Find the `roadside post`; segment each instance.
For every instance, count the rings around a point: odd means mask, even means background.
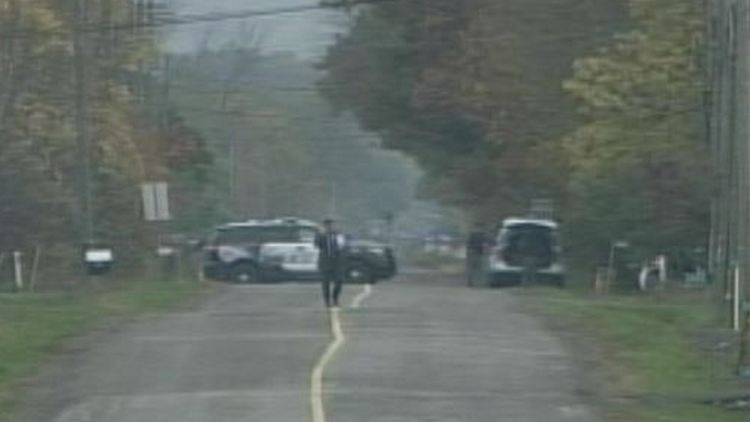
[[[157,253],[160,263],[160,276],[165,280],[172,280],[178,272],[178,258],[176,249],[174,247],[166,245],[162,238],[160,240],[157,249]]]
[[[742,311],[743,319],[741,333],[740,331],[739,351],[737,369],[737,375],[743,378],[750,380],[750,300],[743,302]]]
[[[614,283],[615,279],[615,267],[616,253],[618,249],[622,250],[630,247],[629,243],[625,241],[613,241],[610,246],[610,250],[607,271],[607,290],[609,290]]]
[[[23,274],[22,252],[18,251],[13,251],[14,271],[14,283],[15,291],[19,292],[23,290],[24,285]]]
[[[34,292],[36,286],[41,253],[42,250],[40,246],[36,246],[33,261],[29,278],[29,291]]]
[[[176,250],[170,245],[166,245],[164,241],[164,224],[172,220],[169,201],[169,187],[167,182],[160,181],[158,182],[151,182],[142,184],[142,197],[144,218],[146,222],[151,223],[157,227],[157,245],[155,253],[158,260],[161,274],[166,279],[172,278],[176,272],[175,257]]]
[[[666,255],[657,255],[655,262],[656,269],[658,272],[658,282],[656,292],[656,297],[659,302],[663,301],[667,292],[669,275],[668,272],[668,260]]]
[[[741,284],[741,278],[742,276],[739,264],[734,268],[733,276],[734,274],[731,292],[732,291],[731,295],[732,301],[732,329],[736,332],[740,332],[742,329],[741,319],[742,315]]]
[[[6,255],[5,253],[0,252],[0,277],[1,275],[4,279],[4,273],[1,271],[3,271]]]
[[[608,295],[608,276],[609,268],[601,267],[597,267],[596,272],[594,276],[593,288],[594,292],[597,296],[604,296]]]

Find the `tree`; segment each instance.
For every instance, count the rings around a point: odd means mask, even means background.
[[[575,66],[575,75],[563,85],[578,101],[580,112],[587,122],[565,138],[564,144],[570,167],[569,195],[566,213],[570,231],[576,234],[576,250],[586,257],[603,259],[601,251],[614,239],[629,239],[643,258],[656,254],[703,247],[707,237],[710,197],[713,181],[707,150],[702,142],[702,90],[699,63],[702,38],[702,1],[672,1],[632,0],[631,7],[636,24],[634,29],[617,36],[612,46],[602,49],[599,54],[578,60]]]
[[[365,224],[368,219],[380,218],[384,211],[399,211],[406,207],[413,193],[412,180],[416,178],[413,167],[395,154],[385,154],[374,145],[375,138],[361,132],[348,116],[336,116],[313,86],[319,74],[311,64],[289,54],[262,55],[253,50],[230,46],[203,52],[200,56],[201,66],[194,66],[198,58],[188,55],[176,57],[174,63],[176,76],[173,82],[173,98],[179,112],[197,128],[216,157],[216,190],[220,203],[231,204],[222,219],[258,218],[273,215],[295,215],[318,219],[329,217],[333,211],[355,229]],[[228,81],[225,76],[229,69],[238,69]]]
[[[604,1],[532,0],[516,1],[464,0],[386,4],[361,8],[353,14],[352,28],[330,51],[321,66],[326,72],[320,87],[338,109],[353,111],[365,128],[385,137],[386,145],[413,155],[428,172],[427,193],[491,221],[526,210],[530,198],[549,197],[558,200],[572,242],[570,251],[587,264],[594,263],[612,239],[629,238],[642,255],[701,246],[707,235],[708,197],[714,180],[701,139],[701,108],[702,0],[620,0]]]
[[[537,158],[538,148],[545,150],[547,141],[553,141],[576,126],[573,104],[561,89],[561,81],[569,76],[574,58],[602,44],[625,20],[621,1],[515,1],[463,0],[459,1],[421,1],[364,7],[354,15],[352,28],[330,51],[321,66],[327,73],[319,85],[336,107],[354,112],[364,127],[383,136],[386,145],[414,156],[429,174],[426,192],[493,220],[523,210],[531,197],[556,194],[557,182],[551,188],[537,175],[545,170]]]
[[[72,3],[53,0],[10,1],[0,11],[0,146],[0,225],[0,252],[42,244],[49,250],[60,251],[60,259],[70,262],[77,258],[82,238],[76,229],[83,221],[79,198],[82,188],[77,177],[84,162],[76,146],[76,119],[88,128],[89,170],[97,239],[114,244],[119,257],[136,260],[144,256],[154,238],[141,220],[139,184],[157,175],[174,180],[188,179],[185,168],[206,166],[207,154],[199,139],[182,136],[190,131],[177,121],[165,128],[149,106],[161,85],[146,69],[155,66],[159,57],[156,36],[152,31],[133,29],[147,20],[154,19],[155,10],[147,8],[142,1],[116,0],[90,0],[85,3],[87,21],[79,22]],[[88,105],[82,114],[73,105],[79,92]],[[76,72],[83,68],[86,72],[86,86],[75,84]],[[76,29],[82,29],[75,43]]]

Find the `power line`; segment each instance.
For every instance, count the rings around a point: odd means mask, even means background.
[[[336,6],[341,6],[345,4],[316,4],[271,8],[262,10],[252,9],[233,12],[213,12],[201,14],[156,18],[151,21],[121,23],[115,24],[100,22],[86,25],[80,29],[81,34],[91,33],[133,31],[139,29],[148,29],[225,21],[261,17],[267,17],[294,14],[320,10],[329,10]],[[5,39],[14,38],[30,38],[44,36],[71,35],[73,31],[54,29],[49,30],[29,29],[20,29],[8,31],[0,31],[0,37]],[[347,6],[353,6],[374,5],[409,0],[351,0],[346,3]]]

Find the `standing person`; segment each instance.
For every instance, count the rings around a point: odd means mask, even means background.
[[[466,246],[466,273],[468,286],[473,287],[477,281],[481,281],[484,271],[484,262],[486,250],[489,242],[483,226],[479,223],[476,223],[473,228],[468,238]]]
[[[326,219],[324,222],[324,230],[316,236],[315,243],[319,251],[318,268],[321,276],[323,297],[326,307],[337,307],[339,303],[339,298],[342,288],[344,272],[345,251],[346,245],[345,237],[336,230],[332,219]]]

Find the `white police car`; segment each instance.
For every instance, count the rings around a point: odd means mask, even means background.
[[[227,224],[217,227],[212,239],[205,249],[205,256],[203,270],[205,276],[212,279],[244,283],[276,280],[281,279],[317,279],[317,265],[318,253],[314,245],[314,238],[319,229],[317,224],[311,221],[296,219],[275,219],[273,220],[254,220]]]
[[[210,243],[205,249],[206,253],[203,268],[204,276],[213,279],[243,283],[294,280],[319,280],[318,263],[319,252],[315,245],[315,238],[321,227],[316,222],[298,218],[279,218],[270,220],[256,220],[227,224],[217,227]],[[396,273],[396,262],[392,250],[387,246],[364,240],[350,240],[347,250],[345,274],[351,282],[372,282],[393,277]]]

